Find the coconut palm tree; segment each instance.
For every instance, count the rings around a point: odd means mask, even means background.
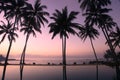
[[[94,28],[93,27],[86,24],[84,28],[80,30],[79,34],[80,38],[84,40],[84,42],[87,38],[87,36],[90,40],[94,54],[95,58],[97,62],[96,67],[96,77],[97,75],[96,80],[98,80],[98,60],[96,52],[94,47],[92,39],[93,40],[96,38],[94,37],[98,38],[99,32]]]
[[[12,45],[12,41],[15,41],[15,37],[19,37],[18,36],[15,32],[12,32],[17,30],[15,29],[17,28],[13,27],[13,23],[12,23],[8,20],[7,19],[7,24],[6,24],[2,21],[0,21],[4,24],[2,25],[0,25],[0,35],[4,35],[3,36],[0,42],[0,43],[3,42],[6,37],[8,37],[9,42],[9,46],[6,57],[4,65],[3,76],[2,75],[2,80],[4,80],[6,68],[6,66],[8,63],[8,59],[9,55]]]
[[[18,27],[19,21],[21,21],[21,15],[23,12],[24,8],[26,8],[27,3],[28,5],[27,0],[7,0],[7,1],[4,7],[5,15],[4,15],[7,19],[14,20],[14,26],[17,25]]]
[[[44,25],[44,22],[48,23],[48,19],[47,21],[46,16],[49,16],[49,13],[43,10],[47,8],[45,5],[42,5],[40,0],[36,0],[36,1],[34,5],[33,7],[32,4],[28,4],[27,6],[28,7],[24,9],[24,13],[22,14],[23,20],[22,26],[26,26],[20,30],[25,32],[23,33],[28,35],[26,37],[26,41],[25,46],[31,33],[35,36],[35,31],[40,32],[41,34],[41,29],[40,31],[41,25]],[[26,51],[26,46],[24,47],[25,49]]]
[[[21,26],[25,26],[23,27],[22,27],[20,31],[22,32],[23,30],[25,35],[26,33],[26,39],[25,44],[21,57],[20,64],[21,64],[20,68],[21,74],[20,73],[21,79],[22,80],[22,74],[24,65],[22,64],[25,64],[25,54],[27,46],[27,43],[29,38],[32,33],[34,37],[35,36],[36,36],[35,30],[36,31],[40,33],[41,33],[41,29],[40,31],[41,25],[44,25],[44,22],[48,23],[48,19],[47,21],[46,16],[49,16],[49,13],[43,10],[48,8],[44,5],[42,5],[40,0],[36,0],[35,4],[34,5],[33,7],[32,4],[27,4],[27,6],[28,7],[24,8],[23,13],[22,15],[23,19]]]
[[[112,31],[109,35],[111,39],[110,39],[112,42],[115,49],[117,46],[120,48],[120,28],[118,27],[116,27],[116,31]]]
[[[85,25],[85,27],[81,30],[80,30],[79,34],[80,38],[84,40],[84,42],[87,38],[87,36],[90,40],[94,54],[96,61],[98,61],[98,60],[95,49],[93,43],[92,38],[94,41],[95,37],[98,38],[99,33],[96,29],[91,26],[87,25]]]
[[[60,39],[62,39],[62,49],[63,61],[63,65],[66,65],[66,38],[69,38],[68,34],[72,34],[75,35],[78,33],[74,30],[77,29],[79,29],[79,24],[77,23],[72,22],[75,20],[77,15],[78,15],[78,12],[75,12],[73,11],[68,14],[68,10],[66,6],[63,10],[62,8],[62,11],[56,10],[55,14],[54,12],[53,15],[54,16],[50,17],[54,22],[52,22],[48,25],[50,28],[50,29],[49,33],[53,33],[52,40],[58,33],[60,35]]]
[[[93,5],[87,5],[89,4],[84,5],[87,6],[92,7],[86,11],[83,15],[87,17],[86,18],[85,23],[93,26],[95,25],[99,27],[102,31],[104,35],[110,49],[114,54],[114,58],[117,63],[118,63],[116,54],[114,50],[113,46],[111,42],[108,34],[110,33],[110,29],[112,29],[114,25],[115,27],[116,25],[116,24],[108,13],[108,12],[112,10],[105,7],[108,6],[106,5],[111,4],[106,1],[108,1],[112,2],[109,0],[105,1],[107,0],[102,0],[106,2],[109,3],[103,6],[104,5],[100,5],[99,1],[101,0],[95,0],[97,1],[99,2]],[[84,7],[81,9],[86,9]],[[81,3],[81,5],[83,4],[85,3]]]

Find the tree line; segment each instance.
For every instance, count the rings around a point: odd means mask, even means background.
[[[16,31],[24,32],[24,33],[26,36],[25,44],[22,52],[20,60],[20,64],[25,64],[25,56],[27,45],[27,43],[31,34],[35,37],[36,37],[36,32],[42,33],[41,28],[44,24],[50,22],[47,20],[47,16],[48,17],[54,21],[50,23],[49,23],[48,27],[50,28],[49,33],[53,33],[52,38],[53,40],[56,35],[59,35],[61,40],[62,40],[62,50],[63,62],[62,60],[63,65],[66,65],[66,39],[69,38],[69,34],[76,35],[84,41],[88,38],[89,38],[93,51],[96,61],[98,61],[98,58],[94,47],[93,40],[94,40],[99,37],[100,33],[99,32],[100,29],[102,31],[106,40],[106,44],[109,48],[109,49],[112,53],[112,58],[116,65],[119,65],[119,60],[116,52],[116,48],[119,48],[120,50],[120,29],[116,22],[113,20],[112,16],[109,15],[109,12],[113,10],[107,7],[111,5],[111,0],[77,0],[80,5],[80,9],[81,9],[83,13],[82,15],[85,17],[84,24],[82,24],[74,22],[74,21],[79,13],[74,11],[68,12],[68,7],[66,6],[61,10],[57,10],[56,8],[55,12],[51,15],[48,14],[50,13],[44,10],[48,9],[46,5],[42,5],[41,0],[36,0],[33,5],[26,0],[0,0],[0,12],[4,13],[3,17],[6,19],[7,23],[3,21],[1,21],[0,28],[0,36],[2,36],[2,39],[0,40],[0,44],[3,42],[6,37],[7,37],[9,41],[9,45],[8,50],[6,56],[4,71],[6,70],[6,65],[8,64],[8,60],[9,56],[13,41],[15,41],[18,36],[17,32]]]

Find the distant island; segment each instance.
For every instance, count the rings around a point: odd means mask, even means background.
[[[5,57],[2,55],[0,55],[0,62],[5,60]]]
[[[3,61],[5,61],[6,58],[2,55],[0,55],[0,62]],[[15,59],[7,59],[10,60],[17,60]]]

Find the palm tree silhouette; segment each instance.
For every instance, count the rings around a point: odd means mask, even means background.
[[[68,10],[66,6],[64,9],[63,8],[61,12],[58,10],[57,9],[55,13],[53,13],[53,17],[49,17],[53,20],[55,21],[53,22],[48,25],[50,28],[50,29],[49,33],[53,33],[52,40],[58,33],[60,35],[60,39],[62,39],[62,49],[63,61],[63,65],[66,65],[66,38],[69,38],[68,34],[72,34],[75,35],[78,33],[73,29],[79,29],[79,24],[77,23],[72,22],[75,20],[77,15],[78,15],[78,12],[73,12],[75,11],[70,12],[70,14],[68,14]]]
[[[82,15],[86,16],[86,18],[85,23],[93,26],[95,25],[99,27],[102,31],[104,35],[110,49],[114,54],[114,59],[117,64],[118,64],[118,62],[116,54],[113,46],[110,40],[110,39],[109,35],[108,35],[113,27],[114,26],[116,26],[116,24],[113,20],[112,17],[107,13],[112,10],[105,7],[111,3],[111,1],[109,0],[103,0],[103,3],[107,5],[101,5],[103,4],[99,2],[102,0],[90,0],[92,1],[91,4],[84,3],[84,1],[80,4],[85,6],[85,8],[83,7],[81,7],[82,9],[88,8],[85,13]],[[89,6],[90,8],[87,7]]]
[[[118,27],[116,27],[116,31],[112,31],[109,35],[111,39],[110,39],[112,42],[115,49],[117,46],[120,48],[120,28]]]
[[[81,39],[85,40],[84,41],[88,38],[86,37],[89,37],[92,47],[96,61],[98,61],[98,60],[95,49],[93,43],[92,39],[95,39],[96,36],[98,39],[99,32],[94,28],[91,26],[87,25],[81,30],[80,30],[79,34]]]
[[[9,46],[6,57],[4,65],[3,76],[2,75],[2,80],[4,80],[6,68],[6,66],[8,63],[8,59],[10,51],[12,46],[11,42],[14,41],[15,41],[15,37],[19,37],[18,36],[15,32],[12,32],[17,30],[14,26],[13,28],[13,23],[12,23],[8,20],[7,19],[7,24],[6,24],[2,21],[0,21],[4,24],[2,25],[0,25],[0,35],[4,34],[3,35],[3,36],[0,42],[0,43],[4,41],[5,37],[7,36],[10,44],[9,45]]]
[[[34,5],[33,7],[32,4],[28,4],[27,6],[28,7],[24,9],[24,13],[22,15],[23,19],[24,19],[22,23],[22,26],[25,26],[20,30],[21,32],[24,31],[24,34],[28,34],[26,36],[26,40],[25,45],[23,51],[24,55],[23,53],[21,57],[22,58],[23,54],[24,56],[23,60],[25,57],[25,52],[27,44],[27,42],[29,38],[30,34],[33,34],[33,36],[36,36],[35,31],[42,33],[41,32],[40,27],[41,29],[41,24],[44,25],[44,22],[48,23],[48,19],[47,21],[46,16],[49,16],[49,13],[43,10],[47,8],[45,5],[42,5],[40,0],[36,0],[35,4]],[[23,62],[24,64],[24,59]]]
[[[103,6],[103,7],[108,5],[111,4],[111,0],[78,0],[78,1],[80,4],[80,8],[84,11],[88,11],[92,9],[93,7],[94,6],[98,7],[99,5],[99,7]]]
[[[10,20],[14,22],[13,26],[11,26],[15,29],[11,30],[13,34],[16,28],[17,30],[18,28],[19,21],[21,20],[22,9],[23,10],[24,9],[26,2],[27,4],[26,0],[1,0],[1,4],[2,8],[1,8],[4,13],[4,17],[8,20]],[[5,73],[6,69],[6,66],[8,59],[10,51],[13,41],[11,38],[10,43],[10,49],[9,47],[8,52],[6,58],[5,65],[3,73]],[[4,80],[5,74],[3,74],[2,80]]]
[[[20,67],[21,74],[20,77],[21,75],[21,80],[22,80],[22,74],[24,65],[22,64],[25,64],[25,54],[27,46],[27,43],[29,38],[32,33],[36,38],[36,34],[35,31],[39,32],[40,34],[41,32],[40,27],[41,29],[41,24],[44,25],[44,22],[48,23],[48,19],[47,21],[46,16],[49,16],[49,13],[43,10],[47,8],[45,5],[42,5],[40,0],[36,0],[35,4],[34,5],[33,7],[32,4],[27,4],[27,6],[28,7],[24,8],[23,13],[21,16],[23,17],[23,20],[21,26],[25,26],[21,28],[20,32],[24,31],[24,34],[26,34],[26,39],[23,51],[21,56],[20,63],[21,64]]]
[[[84,28],[80,30],[79,34],[80,38],[84,40],[84,42],[87,38],[88,37],[89,37],[91,44],[94,54],[95,58],[97,62],[96,67],[96,77],[97,75],[96,80],[98,80],[98,60],[97,56],[93,43],[92,39],[95,39],[96,36],[98,39],[99,32],[94,28],[93,27],[86,24]]]

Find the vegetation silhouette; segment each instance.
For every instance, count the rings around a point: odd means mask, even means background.
[[[66,65],[66,38],[69,38],[69,34],[78,35],[84,40],[86,40],[87,37],[89,37],[92,47],[97,63],[98,61],[98,60],[94,47],[93,42],[92,40],[99,35],[98,31],[94,27],[98,26],[98,29],[101,29],[104,35],[108,45],[110,49],[108,50],[104,56],[105,58],[110,59],[110,63],[114,62],[114,63],[116,70],[116,76],[117,80],[120,80],[120,71],[119,67],[120,53],[116,53],[117,46],[119,49],[120,47],[120,29],[117,24],[118,23],[114,22],[112,17],[108,14],[108,13],[113,10],[108,8],[108,7],[111,3],[111,0],[78,0],[79,4],[80,2],[80,7],[83,11],[83,16],[85,16],[85,27],[83,27],[78,23],[72,22],[78,17],[76,17],[78,14],[78,12],[70,11],[72,12],[68,13],[68,9],[66,6],[62,11],[56,10],[55,11],[57,12],[53,13],[53,15],[54,16],[50,17],[53,21],[48,26],[50,29],[49,33],[53,33],[52,38],[52,39],[58,34],[60,35],[60,39],[62,39],[62,44],[63,70],[63,80],[67,80]],[[2,25],[0,25],[0,35],[2,35],[2,39],[0,40],[0,44],[4,41],[6,37],[8,37],[9,43],[9,45],[5,60],[3,72],[2,79],[3,80],[5,79],[5,75],[11,48],[12,46],[13,40],[14,42],[17,36],[18,38],[16,31],[19,30],[19,26],[21,26],[20,31],[20,32],[24,32],[24,33],[26,36],[25,44],[21,55],[20,62],[20,80],[22,80],[23,76],[23,70],[25,62],[25,55],[28,41],[31,34],[36,37],[36,35],[35,31],[41,33],[41,28],[42,24],[44,27],[44,22],[48,23],[46,16],[49,16],[49,13],[43,10],[48,8],[46,6],[41,4],[41,0],[36,0],[35,4],[33,5],[29,3],[28,4],[28,0],[0,0],[0,13],[3,12],[4,14],[4,16],[7,22],[7,25],[5,22],[1,21]],[[97,77],[96,79],[98,80],[98,63],[96,65],[96,71]],[[78,32],[77,34],[77,30],[80,30],[79,34]],[[114,30],[115,27],[115,32]]]
[[[115,27],[117,27],[117,23],[115,23],[110,15],[108,14],[112,9],[107,8],[107,6],[111,4],[111,0],[78,0],[79,4],[80,2],[80,7],[83,11],[84,12],[83,16],[86,16],[85,23],[90,25],[93,26],[98,26],[99,29],[101,29],[104,35],[108,45],[110,49],[113,54],[113,58],[116,65],[116,71],[118,74],[119,68],[119,64],[116,52],[115,51],[114,46],[112,44],[112,40],[111,42],[109,34],[113,29]],[[117,79],[119,80],[119,78],[117,75]]]
[[[87,17],[86,18],[85,23],[90,25],[93,26],[95,25],[99,27],[98,28],[102,29],[104,35],[107,41],[110,48],[115,55],[116,55],[112,45],[110,41],[110,39],[108,35],[108,32],[114,27],[112,26],[116,26],[116,24],[113,20],[110,15],[106,14],[110,11],[112,10],[105,7],[106,6],[111,3],[110,0],[107,0],[108,1],[106,4],[106,0],[102,0],[104,1],[103,2],[102,4],[100,0],[99,1],[93,0],[91,0],[91,3],[89,0],[85,0],[83,1],[79,0],[81,3],[81,6],[80,7],[84,10],[85,9],[86,10],[84,14],[82,15]],[[103,5],[103,3],[105,4],[107,5]]]
[[[109,35],[110,37],[110,39],[113,44],[114,48],[119,47],[120,49],[120,28],[118,27],[116,27],[116,30],[111,32]]]
[[[3,72],[2,80],[4,80],[6,69],[8,63],[8,59],[10,51],[12,45],[11,42],[14,41],[15,41],[15,37],[18,37],[17,33],[13,32],[13,29],[15,32],[16,28],[13,27],[13,23],[12,23],[8,20],[7,19],[7,24],[5,24],[2,20],[3,25],[0,25],[0,35],[4,34],[3,35],[3,36],[0,42],[0,43],[3,42],[7,35],[9,42],[9,46],[6,57],[5,56],[5,60]]]
[[[42,5],[40,0],[36,0],[35,4],[34,5],[33,7],[32,4],[27,4],[27,5],[26,9],[25,7],[23,13],[22,14],[23,20],[21,25],[22,27],[20,31],[21,33],[23,30],[25,35],[26,33],[26,39],[23,51],[21,57],[20,61],[20,65],[21,79],[22,80],[22,74],[25,62],[25,54],[27,46],[27,43],[29,38],[32,33],[36,38],[36,34],[35,31],[39,32],[39,33],[43,32],[39,29],[41,28],[41,24],[44,25],[44,22],[48,23],[48,21],[45,17],[45,16],[49,16],[49,13],[43,10],[48,8],[44,5]]]
[[[4,17],[8,20],[13,20],[14,18],[14,24],[10,27],[14,28],[9,32],[13,33],[11,34],[13,36],[10,37],[9,38],[10,42],[9,40],[10,43],[6,57],[5,63],[3,64],[5,64],[4,67],[3,73],[2,80],[4,80],[6,68],[7,63],[10,52],[12,46],[13,40],[16,38],[12,37],[15,36],[13,34],[17,28],[16,25],[18,26],[18,23],[20,19],[21,10],[24,6],[24,2],[27,0],[2,0],[1,3],[2,4],[1,7],[3,8],[0,10],[4,12]]]
[[[66,65],[63,65],[63,80],[67,80],[67,74],[66,69]]]
[[[58,33],[60,35],[60,39],[62,39],[62,51],[63,61],[63,65],[66,65],[66,38],[69,38],[68,34],[70,34],[77,35],[77,31],[76,33],[75,29],[79,29],[80,28],[78,23],[73,22],[76,18],[76,17],[78,14],[78,12],[75,12],[73,11],[68,14],[68,10],[66,6],[64,9],[61,10],[63,11],[55,10],[57,12],[53,13],[53,15],[54,16],[50,17],[54,22],[51,23],[47,26],[51,28],[50,29],[49,33],[53,33],[52,40]]]
[[[98,60],[97,56],[93,43],[92,39],[95,39],[96,36],[98,38],[99,33],[96,29],[89,25],[85,24],[85,27],[81,27],[84,28],[80,30],[79,34],[80,38],[84,40],[84,42],[87,38],[88,37],[89,37],[93,51],[95,58],[97,62],[96,67],[96,73],[97,75],[96,80],[98,80]]]

